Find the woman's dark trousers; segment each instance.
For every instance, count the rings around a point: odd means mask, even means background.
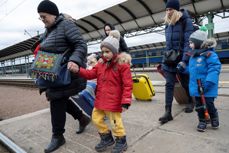
[[[59,99],[51,101],[50,102],[51,119],[52,127],[52,131],[54,135],[62,135],[65,131],[64,126],[65,128],[66,116],[66,112],[72,115],[74,119],[80,119],[82,116],[83,115],[81,110],[70,100],[67,98],[61,98],[63,99]]]
[[[164,71],[165,79],[166,79],[165,92],[165,113],[161,118],[160,116],[159,121],[163,124],[171,120],[173,120],[172,114],[171,112],[173,99],[175,83],[176,83],[176,74],[178,73],[174,72]],[[187,103],[192,103],[192,99],[189,95],[189,91],[188,82],[189,80],[188,75],[182,74],[177,75],[179,76],[180,81],[181,85],[185,88],[186,92],[189,97],[189,102]]]
[[[164,71],[165,79],[166,79],[165,92],[165,112],[163,116],[159,118],[159,121],[163,124],[171,120],[173,120],[172,113],[171,113],[173,97],[174,89],[176,78],[176,73],[172,72]]]

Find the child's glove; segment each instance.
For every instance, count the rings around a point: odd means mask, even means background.
[[[180,62],[179,62],[176,68],[180,73],[181,71],[181,73],[185,71],[186,65],[186,63],[182,61]]]
[[[126,111],[129,107],[131,105],[127,104],[122,104],[122,112]]]
[[[215,84],[209,81],[206,81],[203,88],[204,88],[204,92],[206,92]]]

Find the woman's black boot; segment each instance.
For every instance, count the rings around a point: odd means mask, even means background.
[[[162,124],[167,123],[169,121],[173,120],[173,118],[171,112],[171,106],[165,106],[165,112],[163,116],[159,118],[159,120],[161,123]]]
[[[85,115],[83,113],[82,116],[79,120],[79,127],[78,131],[75,132],[78,134],[79,134],[83,132],[84,132],[85,129],[88,124],[90,123],[91,119]]]
[[[50,153],[56,150],[61,146],[64,144],[65,144],[65,139],[63,135],[53,135],[51,141],[45,149],[44,152],[46,153]]]

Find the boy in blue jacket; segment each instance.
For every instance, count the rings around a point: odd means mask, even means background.
[[[192,48],[191,56],[189,62],[189,66],[190,78],[189,87],[190,95],[195,97],[196,101],[196,110],[198,115],[199,121],[199,123],[197,127],[197,131],[202,132],[204,132],[207,126],[207,124],[204,115],[204,108],[202,104],[200,94],[198,90],[197,78],[198,79],[200,79],[202,84],[203,89],[206,102],[206,106],[211,120],[211,124],[212,128],[217,129],[219,126],[219,119],[217,110],[214,104],[214,99],[217,97],[218,93],[218,88],[219,76],[221,68],[221,64],[217,55],[215,52],[216,41],[212,37],[211,39],[207,39],[207,33],[203,31],[198,30],[191,34],[189,39],[190,43],[190,48]]]

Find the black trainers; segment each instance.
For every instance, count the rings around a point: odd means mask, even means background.
[[[215,119],[211,119],[211,125],[213,129],[218,129],[219,127],[219,119],[217,118],[213,118]]]
[[[204,122],[200,121],[197,127],[197,131],[202,132],[204,132],[206,130],[207,126],[206,122]]]

